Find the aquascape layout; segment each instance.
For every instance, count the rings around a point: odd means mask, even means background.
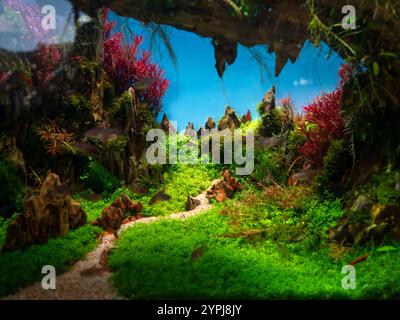
[[[185,299],[331,300],[398,299],[400,295],[400,2],[396,0],[377,1],[303,0],[106,0],[4,0],[0,2],[0,293],[1,299]],[[194,307],[173,307],[162,303],[159,314],[193,314]],[[240,305],[208,306],[204,311],[240,314]]]

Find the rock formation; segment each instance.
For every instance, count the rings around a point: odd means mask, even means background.
[[[215,51],[216,68],[219,76],[222,78],[226,68],[226,64],[231,65],[235,62],[237,55],[237,43],[233,41],[227,39],[223,37],[218,38],[213,40],[214,51]]]
[[[188,136],[192,136],[193,134],[194,132],[195,134],[194,124],[190,122],[188,122],[188,124],[185,129],[184,135]]]
[[[272,137],[280,134],[282,129],[282,123],[280,114],[276,108],[275,87],[273,86],[265,95],[262,100],[257,109],[261,117],[261,124],[259,130],[259,134],[264,137]]]
[[[76,0],[71,0],[72,4],[92,16],[96,16],[96,10],[104,6],[108,7],[119,15],[130,17],[145,23],[155,23],[161,25],[167,25],[213,39],[217,72],[221,76],[225,69],[226,63],[231,64],[236,58],[236,50],[238,44],[248,47],[268,44],[268,52],[276,54],[275,77],[279,74],[289,60],[293,63],[302,49],[305,42],[310,37],[309,24],[311,18],[305,1],[281,0],[257,1],[249,1],[250,12],[245,12],[240,8],[232,7],[232,1],[214,1],[206,0],[188,1],[150,0],[100,0],[96,1]],[[339,10],[347,3],[342,0],[314,0],[313,3],[317,9],[323,13],[335,17],[333,23],[337,23],[337,14],[331,14],[332,10]],[[352,4],[357,8],[357,15],[365,14],[365,12],[375,12],[374,1],[353,0]]]
[[[66,194],[58,176],[50,171],[41,187],[40,192],[30,197],[25,200],[22,214],[18,216],[14,222],[9,225],[6,240],[2,250],[6,251],[23,249],[32,244],[45,242],[50,238],[66,235],[70,229],[73,229],[86,223],[87,217],[80,204],[72,199],[70,195]]]
[[[99,226],[105,230],[115,232],[118,230],[124,221],[128,216],[134,216],[137,218],[139,218],[138,214],[143,210],[143,206],[140,202],[136,202],[131,200],[124,194],[117,199],[109,206],[103,209],[101,216],[92,224]]]
[[[355,202],[350,210],[350,216],[341,219],[337,227],[331,229],[329,235],[330,239],[342,244],[353,244],[362,245],[369,242],[381,243],[387,235],[398,242],[400,239],[400,207],[395,205],[386,205],[376,204],[372,205],[368,198],[366,198],[362,195],[360,195]],[[370,218],[369,221],[352,222],[350,217],[359,210],[365,211],[369,210],[370,214]]]
[[[206,123],[205,124],[205,129],[210,130],[214,129],[216,128],[216,124],[213,119],[212,117],[209,117]]]
[[[275,52],[277,58],[275,73],[277,76],[288,61],[294,62],[309,34],[308,27],[309,13],[307,8],[303,2],[294,3],[290,0],[272,0],[265,3],[252,1],[253,10],[245,16],[240,9],[232,7],[228,1],[217,1],[201,0],[193,2],[189,1],[176,1],[172,6],[170,1],[166,0],[157,1],[149,0],[103,0],[97,1],[71,0],[74,5],[92,15],[95,9],[100,8],[105,5],[120,15],[131,17],[146,23],[151,22],[163,25],[168,25],[191,32],[212,39],[215,51],[216,67],[219,75],[222,76],[226,63],[231,64],[236,60],[237,45],[239,44],[249,47],[262,44],[268,44],[269,53]],[[319,0],[317,4],[333,6],[332,1]]]
[[[147,195],[149,191],[148,188],[147,188],[141,184],[137,183],[132,183],[126,187],[132,192],[139,195]]]
[[[218,129],[221,130],[228,129],[232,129],[239,128],[240,126],[240,121],[235,111],[229,106],[227,106],[225,110],[225,114],[220,121],[218,125]]]
[[[172,197],[168,195],[161,191],[159,192],[158,192],[150,199],[149,204],[150,205],[154,204],[158,202],[169,201],[171,198]]]
[[[274,85],[265,95],[262,100],[263,107],[264,109],[264,113],[267,113],[275,109],[276,103],[275,94],[276,90]]]
[[[235,178],[231,176],[229,170],[224,170],[223,173],[223,179],[215,184],[207,191],[207,195],[206,195],[208,199],[215,199],[219,202],[223,202],[227,199],[232,197],[236,192],[242,189],[242,187],[239,182],[237,182]]]
[[[379,205],[375,204],[377,205],[373,205],[370,212],[371,214],[372,223],[376,225],[380,225],[380,224],[384,223],[388,224],[389,236],[398,241],[400,241],[400,206],[392,205]]]
[[[201,201],[192,197],[189,196],[185,205],[185,210],[188,211],[194,210],[197,207],[201,204]]]
[[[166,114],[164,112],[163,118],[160,124],[160,128],[167,134],[172,134],[176,133],[176,129],[173,125],[169,120]]]

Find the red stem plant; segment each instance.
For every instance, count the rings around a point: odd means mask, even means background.
[[[323,158],[327,153],[329,147],[334,140],[341,139],[344,134],[344,122],[340,112],[340,104],[343,92],[343,86],[349,79],[353,69],[347,65],[342,65],[339,71],[340,81],[337,87],[333,92],[321,94],[310,104],[303,108],[304,112],[304,120],[300,122],[299,126],[300,130],[306,135],[307,139],[306,143],[299,148],[299,152],[304,156],[306,162],[317,168],[321,167],[323,163]]]
[[[135,88],[135,84],[144,83],[143,88],[136,89],[136,93],[141,101],[149,103],[150,110],[156,115],[161,109],[161,101],[169,85],[169,81],[165,77],[165,73],[156,63],[152,63],[150,57],[150,52],[139,49],[143,41],[142,36],[134,35],[132,43],[123,43],[123,36],[122,32],[112,32],[115,25],[115,21],[109,21],[108,18],[109,9],[103,8],[103,66],[108,75],[120,93],[126,90],[131,86]]]

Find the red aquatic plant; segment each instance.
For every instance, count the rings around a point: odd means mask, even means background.
[[[333,92],[321,94],[310,104],[303,108],[304,112],[304,118],[299,125],[300,130],[306,135],[307,139],[306,143],[299,148],[300,153],[304,156],[307,161],[316,167],[321,167],[323,162],[323,157],[325,156],[330,145],[334,140],[341,139],[344,134],[344,122],[340,112],[340,103],[342,96],[344,84],[350,79],[353,69],[347,65],[342,65],[339,71],[340,81],[338,86]]]
[[[286,97],[285,97],[280,100],[281,111],[280,112],[280,117],[282,132],[284,132],[293,127],[294,115],[293,107],[294,105],[293,101],[290,96]]]
[[[122,32],[112,32],[115,22],[107,20],[109,9],[103,9],[103,67],[117,88],[122,92],[126,90],[130,87],[136,88],[136,93],[141,100],[149,103],[151,111],[156,114],[161,110],[161,101],[169,85],[169,81],[165,77],[165,72],[155,63],[151,61],[149,52],[145,50],[139,50],[143,40],[142,36],[135,35],[130,43],[123,43],[123,36]]]
[[[10,73],[8,72],[0,72],[0,86],[6,85],[5,84],[9,78],[10,77]]]
[[[344,86],[351,78],[354,72],[354,68],[351,65],[347,64],[342,64],[338,72],[340,79],[338,87],[339,90],[342,90]]]
[[[82,56],[78,56],[80,55],[71,57],[71,60],[72,62],[81,63],[83,59]]]
[[[36,77],[40,84],[47,84],[53,79],[54,75],[54,70],[60,62],[62,57],[61,53],[59,48],[54,45],[39,45],[35,53],[34,58],[37,67],[36,72]]]
[[[292,99],[290,95],[286,96],[288,97],[281,98],[280,103],[280,105],[284,108],[288,108],[293,109],[294,104]]]

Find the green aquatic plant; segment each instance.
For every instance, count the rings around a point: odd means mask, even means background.
[[[84,96],[77,94],[79,95],[73,95],[69,97],[69,104],[75,114],[80,113],[82,113],[91,109],[90,101],[86,98]]]
[[[124,136],[119,136],[115,138],[110,140],[105,144],[105,148],[108,150],[115,151],[123,151],[128,144],[128,138]]]
[[[305,134],[297,128],[297,130],[293,130],[290,134],[288,138],[287,146],[288,150],[295,151],[295,150],[306,142],[307,138]]]
[[[394,171],[388,170],[388,171],[373,177],[375,188],[374,188],[376,196],[378,203],[386,205],[400,205],[400,174],[398,171]]]
[[[350,153],[346,144],[344,140],[334,140],[328,150],[326,155],[323,160],[323,164],[322,171],[316,178],[315,182],[315,186],[318,193],[322,196],[327,196],[332,195],[335,197],[342,195],[344,188],[343,183],[341,179],[345,172],[347,168],[351,167],[351,158]]]
[[[241,124],[240,128],[243,132],[245,134],[247,130],[254,130],[256,132],[259,128],[261,124],[261,119],[256,119],[249,122],[243,123]]]
[[[0,253],[0,271],[3,276],[0,279],[0,297],[10,294],[21,287],[42,279],[43,275],[41,272],[43,265],[50,265],[54,266],[59,274],[68,269],[72,263],[84,257],[85,254],[93,250],[97,242],[97,237],[101,232],[100,228],[95,227],[91,225],[86,225],[71,231],[64,237],[54,238],[50,239],[47,243],[34,245],[23,251],[16,251],[4,253]],[[4,240],[7,226],[12,220],[0,220],[0,240]]]
[[[259,127],[259,132],[262,136],[267,137],[271,137],[280,133],[282,128],[281,121],[280,113],[278,109],[276,108],[269,110],[265,113],[265,107],[263,103],[260,103],[257,107],[257,111],[258,111],[261,117],[261,124]]]
[[[244,239],[248,233],[239,234],[228,217],[219,213],[222,207],[217,207],[200,216],[182,220],[170,220],[147,224],[139,224],[121,234],[116,248],[111,252],[109,264],[113,271],[111,280],[122,296],[134,299],[166,298],[241,299],[245,298],[254,299],[369,299],[373,298],[388,299],[398,296],[400,273],[396,265],[400,262],[397,250],[371,255],[357,270],[357,288],[353,290],[343,290],[341,283],[343,277],[342,266],[365,254],[365,250],[353,250],[334,255],[340,259],[332,259],[331,250],[315,248],[309,251],[295,251],[292,243],[269,240],[259,241],[248,241]],[[316,231],[320,225],[337,216],[337,204],[332,204],[329,210],[327,206],[311,219]],[[285,233],[292,228],[285,226]],[[234,233],[239,236],[233,238]]]
[[[71,120],[75,122],[79,122],[81,127],[83,128],[85,123],[90,123],[91,118],[90,117],[90,112],[92,107],[90,100],[81,94],[74,94],[65,99],[61,99],[64,101],[59,108],[59,116],[62,120],[64,125],[70,125]]]
[[[281,151],[273,150],[261,150],[256,148],[254,155],[254,170],[252,176],[253,180],[260,182],[261,184],[268,185],[272,183],[280,183],[285,184],[288,178],[288,173],[283,163],[284,159],[284,155]]]
[[[96,76],[100,71],[101,73],[101,64],[95,61],[91,61],[89,60],[85,57],[74,57],[71,59],[74,59],[78,64],[78,70],[79,76],[80,78],[89,80]]]
[[[338,223],[339,220],[344,214],[340,198],[332,201],[330,200],[326,200],[322,202],[315,200],[308,202],[306,205],[305,211],[307,227],[306,235],[306,239],[304,243],[305,250],[311,250],[316,248],[327,242],[328,238],[328,229],[335,227]]]
[[[109,116],[112,118],[124,119],[126,117],[127,111],[132,105],[132,96],[130,92],[126,91],[123,93],[118,97],[114,99],[112,105],[107,111]]]
[[[6,159],[0,159],[0,181],[3,181],[0,185],[0,207],[6,206],[11,204],[16,206],[17,210],[21,209],[24,196],[25,192],[25,187],[18,174],[16,166],[10,161]]]
[[[163,180],[157,189],[165,193],[171,197],[171,199],[165,202],[156,203],[150,206],[145,206],[143,213],[147,215],[155,216],[160,215],[167,215],[172,213],[185,211],[185,206],[188,196],[194,197],[203,192],[211,186],[211,182],[219,177],[220,171],[211,164],[205,164],[201,163],[197,164],[179,164],[169,166],[163,175]]]
[[[99,194],[108,194],[112,192],[117,189],[120,183],[106,168],[97,161],[91,161],[88,166],[86,173],[79,179],[85,184],[86,188],[90,189],[95,192]]]

